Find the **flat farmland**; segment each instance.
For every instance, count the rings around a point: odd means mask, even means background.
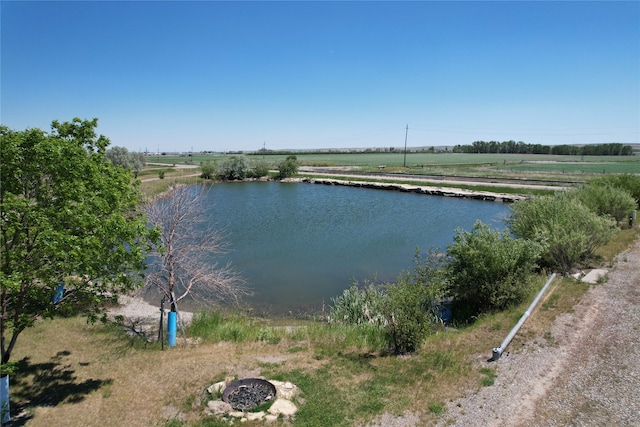
[[[324,153],[301,153],[295,153],[301,166],[308,166],[349,169],[354,171],[369,172],[379,171],[433,175],[451,175],[493,177],[526,176],[533,179],[584,180],[591,176],[612,173],[627,173],[640,174],[640,156],[571,156],[549,155],[445,153],[408,152],[405,157],[404,152]],[[175,164],[186,163],[200,164],[205,161],[221,161],[233,155],[194,154],[193,156],[150,156],[147,161]],[[287,154],[245,154],[251,163],[263,161],[273,168],[286,158]]]

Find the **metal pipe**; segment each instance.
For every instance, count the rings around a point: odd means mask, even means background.
[[[493,355],[492,360],[497,361],[508,345],[524,323],[538,303],[542,296],[545,292],[555,277],[557,273],[553,273],[548,280],[536,297],[530,305],[527,310],[516,325],[512,329],[507,336],[502,342],[500,346],[492,349]]]

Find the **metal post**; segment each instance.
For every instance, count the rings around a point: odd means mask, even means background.
[[[164,350],[164,333],[163,329],[164,307],[165,298],[164,296],[161,300],[160,309],[160,321],[158,335],[158,339],[161,343],[161,349]]]
[[[492,353],[492,360],[497,361],[508,345],[524,323],[529,316],[556,275],[554,272],[543,287],[534,300],[530,305],[527,310],[500,345],[500,347],[493,348]]]

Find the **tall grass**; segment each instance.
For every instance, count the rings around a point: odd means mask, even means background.
[[[196,313],[188,329],[190,335],[201,337],[204,341],[213,342],[225,341],[234,342],[244,342],[257,340],[260,336],[259,332],[260,328],[255,324],[253,320],[246,316],[238,314],[224,314],[218,311],[207,311]]]

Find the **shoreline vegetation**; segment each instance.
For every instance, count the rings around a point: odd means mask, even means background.
[[[520,317],[547,277],[541,274],[535,277],[529,298],[504,310],[481,314],[471,323],[454,327],[442,325],[429,334],[415,352],[397,356],[381,350],[381,336],[371,328],[304,320],[257,318],[236,312],[196,313],[188,329],[189,341],[178,337],[178,346],[163,351],[157,341],[135,332],[137,318],[132,318],[133,333],[127,334],[118,323],[86,325],[82,318],[45,319],[26,331],[15,351],[19,375],[13,377],[11,403],[17,425],[47,426],[52,424],[83,425],[145,425],[218,427],[229,425],[228,421],[207,415],[208,385],[230,378],[265,377],[296,384],[303,391],[297,403],[300,410],[294,419],[278,418],[273,426],[303,425],[307,427],[374,426],[380,419],[391,420],[398,425],[432,425],[452,417],[451,403],[465,395],[477,393],[493,384],[500,371],[499,365],[488,363],[492,344],[498,344]],[[550,328],[596,287],[567,277],[556,280],[537,309],[510,345],[511,358],[555,344]],[[291,181],[321,185],[342,185],[458,197],[507,202],[532,198],[538,190],[547,195],[561,188],[535,189],[494,183],[495,192],[473,189],[476,183],[470,182],[455,189],[383,178],[389,182],[364,181],[338,176],[320,178],[301,170]],[[142,191],[148,195],[158,194],[175,182],[193,183],[208,182],[193,175],[193,169],[150,166],[139,175]],[[617,255],[624,252],[639,239],[640,229],[636,226],[619,229],[608,243],[597,249],[598,264],[615,269]],[[500,193],[502,188],[509,188],[518,194]],[[248,421],[242,425],[259,426],[260,422]],[[158,178],[158,167],[164,174]]]

